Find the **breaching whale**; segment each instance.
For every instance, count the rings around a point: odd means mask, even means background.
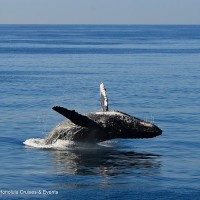
[[[154,124],[140,119],[119,111],[108,111],[108,100],[105,87],[103,83],[100,84],[101,107],[102,111],[98,112],[94,112],[88,113],[84,115],[78,113],[74,110],[69,110],[66,108],[58,106],[53,107],[52,109],[69,119],[64,121],[55,127],[45,139],[45,144],[51,144],[55,143],[58,139],[63,140],[67,140],[80,142],[93,143],[98,143],[104,141],[118,138],[129,139],[146,138],[150,138],[155,137],[162,134],[162,130]]]

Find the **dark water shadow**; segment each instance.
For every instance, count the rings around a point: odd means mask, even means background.
[[[117,177],[130,174],[147,176],[152,175],[156,173],[160,173],[161,161],[160,157],[162,156],[146,152],[136,152],[131,150],[115,147],[99,147],[86,148],[76,148],[64,151],[54,150],[48,151],[53,157],[53,163],[57,170],[58,174],[84,175],[91,175],[105,177]]]

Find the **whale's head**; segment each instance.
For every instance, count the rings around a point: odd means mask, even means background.
[[[158,136],[162,134],[162,130],[157,126],[154,124],[153,123],[141,120],[139,120],[138,118],[137,123],[130,124],[129,129],[128,127],[127,133],[128,137],[133,138],[152,138]]]
[[[103,126],[106,128],[107,132],[111,134],[113,138],[128,138],[132,139],[147,138],[152,138],[158,136],[162,134],[162,130],[157,126],[154,124],[150,122],[145,121],[138,118],[136,118],[125,113],[118,111],[109,111],[103,113],[100,121],[104,122]]]

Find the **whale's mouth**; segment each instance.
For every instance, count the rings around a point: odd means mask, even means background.
[[[151,125],[145,126],[150,128],[148,129],[147,127],[147,130],[143,131],[141,134],[140,138],[151,138],[156,137],[162,134],[162,130],[158,127],[150,123],[152,125],[150,126]]]

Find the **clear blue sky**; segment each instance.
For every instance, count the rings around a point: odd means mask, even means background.
[[[200,0],[0,0],[0,24],[71,24],[200,24]]]

